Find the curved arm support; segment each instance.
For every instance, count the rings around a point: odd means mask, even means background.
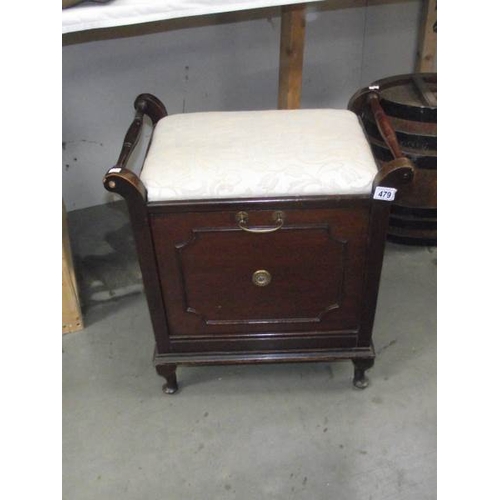
[[[126,133],[120,154],[116,166],[119,167],[124,167],[129,159],[139,139],[143,123],[144,114],[148,115],[152,121],[154,127],[161,118],[167,116],[167,111],[161,100],[150,94],[141,94],[134,100],[134,106],[136,113],[133,121]]]
[[[368,95],[374,91],[368,87],[363,88],[358,90],[350,99],[347,106],[347,109],[353,112],[359,116],[362,114],[363,108],[366,104]]]
[[[168,115],[166,108],[159,98],[153,95],[146,93],[138,95],[134,102],[134,108],[139,112],[144,113],[149,116],[152,121],[154,126],[162,118]]]
[[[147,199],[147,192],[145,186],[137,175],[133,172],[125,168],[113,167],[106,174],[103,179],[104,187],[109,191],[120,195],[129,203],[137,203],[135,202],[145,203]]]
[[[398,142],[396,134],[385,112],[380,104],[379,94],[375,92],[368,93],[367,99],[370,106],[378,129],[380,134],[389,148],[394,158],[400,158],[404,157]]]
[[[380,104],[379,94],[369,87],[360,90],[353,97],[349,103],[349,109],[359,114],[364,104],[369,104],[374,118],[380,134],[389,148],[395,159],[381,165],[378,172],[373,181],[372,190],[379,186],[397,188],[412,181],[414,176],[415,168],[412,162],[404,156],[399,145],[396,134],[389,119]]]
[[[409,159],[402,157],[391,161],[384,164],[379,170],[373,181],[373,191],[377,186],[392,187],[397,188],[412,181],[413,179],[415,168]]]
[[[104,186],[108,191],[118,193],[130,203],[145,203],[147,199],[147,192],[144,185],[137,175],[125,167],[138,141],[143,123],[144,114],[148,115],[152,121],[154,127],[161,118],[167,116],[167,111],[164,105],[158,98],[151,94],[141,94],[134,100],[134,106],[136,113],[132,123],[127,130],[119,157],[115,166],[108,170],[103,180]]]

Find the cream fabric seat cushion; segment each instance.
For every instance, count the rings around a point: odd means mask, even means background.
[[[348,110],[314,110],[281,110],[191,113],[166,116],[157,123],[149,150],[140,177],[147,190],[149,201],[185,200],[344,194],[369,194],[377,169],[370,148],[356,115]]]

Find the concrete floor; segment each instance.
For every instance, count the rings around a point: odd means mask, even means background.
[[[374,332],[374,341],[378,357],[369,373],[371,386],[362,392],[351,385],[353,370],[350,362],[226,367],[179,367],[178,376],[180,391],[172,397],[161,392],[162,380],[152,367],[153,335],[124,204],[115,203],[69,213],[70,230],[81,287],[86,329],[63,337],[63,498],[68,500],[285,499],[342,500],[423,500],[436,498],[436,249],[387,244]]]

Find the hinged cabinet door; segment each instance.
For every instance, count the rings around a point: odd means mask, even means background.
[[[282,210],[283,220],[276,222],[276,210],[248,210],[244,219],[235,211],[172,213],[151,214],[151,225],[171,338],[187,336],[205,337],[236,334],[277,336],[309,333],[320,334],[355,334],[359,327],[363,286],[363,278],[369,210],[364,208],[344,208],[313,210]]]

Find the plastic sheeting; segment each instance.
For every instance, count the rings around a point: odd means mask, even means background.
[[[315,0],[287,0],[283,1],[269,0],[112,0],[111,2],[103,4],[88,2],[66,9],[62,10],[62,32],[67,33],[86,30],[150,22],[177,18],[242,10],[309,2]]]

